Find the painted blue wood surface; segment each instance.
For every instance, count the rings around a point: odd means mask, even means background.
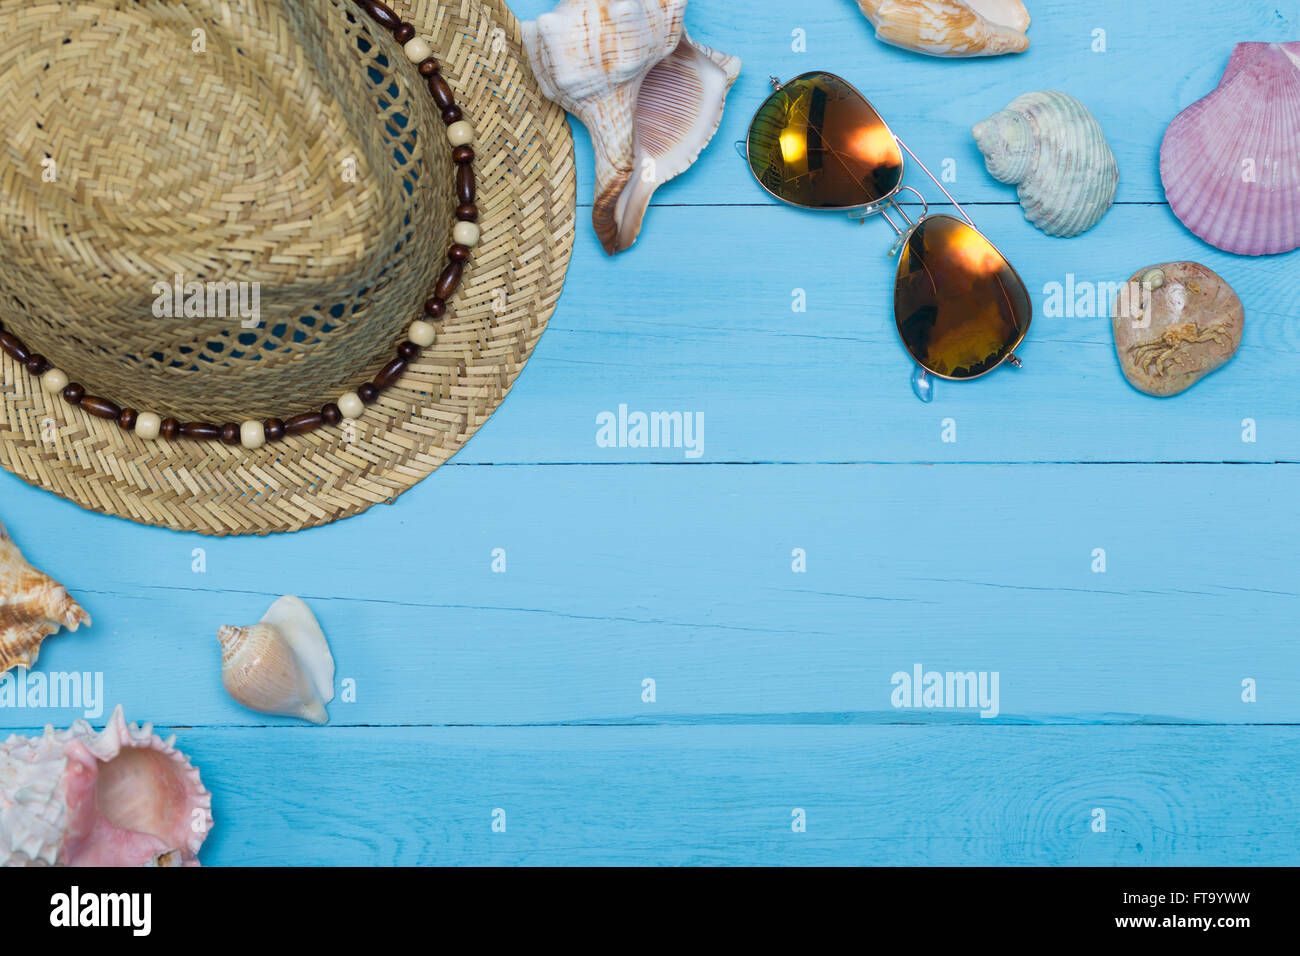
[[[561,305],[513,394],[455,460],[394,504],[329,527],[268,539],[203,539],[93,515],[0,473],[0,515],[32,560],[64,581],[96,619],[94,628],[48,640],[38,671],[102,673],[106,705],[175,729],[213,791],[217,828],[202,857],[209,864],[745,863],[1280,864],[1300,862],[1300,663],[1298,363],[1300,253],[1254,260],[1216,252],[1183,230],[1162,200],[1156,150],[1168,119],[1215,85],[1234,41],[1300,38],[1300,3],[1247,3],[1226,19],[1219,3],[1034,1],[1029,53],[984,61],[943,62],[879,45],[852,0],[734,5],[695,0],[687,17],[693,35],[746,61],[717,140],[693,170],[661,190],[637,247],[611,261],[582,227]],[[784,75],[827,67],[855,80],[928,164],[954,160],[953,191],[1024,275],[1037,311],[1021,369],[965,386],[943,384],[932,406],[915,402],[892,322],[889,228],[771,206],[732,149],[772,74]],[[1122,281],[1143,265],[1186,257],[1206,263],[1234,283],[1247,307],[1246,339],[1234,362],[1181,397],[1159,401],[1132,391],[1119,374],[1106,318],[1043,314],[1050,283]],[[1074,91],[1100,118],[1121,165],[1120,202],[1092,232],[1070,241],[1045,238],[1025,223],[1012,191],[986,175],[968,127],[1030,88]],[[254,620],[279,593],[299,593],[317,610],[357,702],[331,705],[332,725],[318,729],[242,711],[221,690],[215,628]],[[893,707],[891,676],[912,668],[999,673],[999,714]],[[619,408],[703,415],[702,449],[599,447],[596,416]],[[0,707],[0,728],[69,723],[81,710]],[[592,167],[585,131],[576,127],[584,220]],[[551,0],[517,0],[521,17],[545,11]],[[791,832],[793,809],[807,811],[807,833]],[[808,53],[791,52],[792,30],[805,30]],[[1107,53],[1091,52],[1096,29],[1106,30]],[[506,811],[506,833],[490,828],[496,808]]]

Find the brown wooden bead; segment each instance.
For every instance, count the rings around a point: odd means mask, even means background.
[[[396,30],[394,34],[396,41],[400,44],[404,45],[416,35],[416,30],[413,25],[406,23],[402,23]]]
[[[407,361],[399,357],[390,361],[376,376],[373,383],[377,388],[382,389],[388,388],[398,380],[407,367]]]
[[[476,206],[472,203],[463,203],[456,208],[456,215],[457,219],[463,221],[476,222],[478,219],[478,211]]]
[[[397,355],[401,358],[409,362],[415,360],[418,356],[421,348],[411,341],[405,341],[397,347]]]
[[[24,344],[15,336],[9,333],[0,333],[0,348],[18,363],[26,363],[31,354]]]
[[[468,165],[457,166],[456,175],[456,182],[458,199],[461,204],[470,204],[475,201],[476,195],[474,169]]]
[[[323,416],[321,412],[309,412],[292,417],[284,422],[285,433],[294,435],[307,433],[319,427],[323,422]]]
[[[452,105],[442,110],[441,116],[446,125],[450,125],[463,119],[463,112],[458,106]]]
[[[444,299],[439,297],[435,297],[427,300],[424,306],[424,312],[426,316],[434,319],[438,319],[444,315],[446,308]]]
[[[474,157],[474,152],[471,146],[463,145],[454,148],[452,152],[453,161],[459,165],[467,164],[473,161]]]
[[[180,435],[181,425],[179,421],[174,418],[164,418],[161,424],[160,431],[160,436],[165,439],[170,440],[174,440]]]
[[[438,281],[435,291],[439,298],[444,299],[449,298],[459,284],[463,271],[463,264],[458,262],[452,262],[443,271]]]
[[[422,61],[418,66],[418,71],[422,77],[428,78],[440,73],[440,66],[435,58],[430,57]]]
[[[469,260],[471,253],[469,248],[463,245],[458,244],[454,244],[449,248],[448,257],[451,261],[464,263]]]
[[[380,0],[361,0],[361,4],[365,10],[378,24],[391,31],[398,29],[402,22],[395,12]]]
[[[368,382],[358,387],[357,394],[365,404],[369,404],[374,402],[379,396],[379,388],[372,383]]]
[[[181,425],[181,436],[188,439],[211,441],[219,440],[222,436],[222,427],[213,423],[203,422],[188,422]]]
[[[103,419],[116,420],[121,411],[120,407],[108,399],[90,395],[84,395],[79,403],[80,407],[92,415]]]
[[[220,438],[221,442],[230,446],[241,445],[241,430],[239,425],[235,423],[227,423],[222,426]]]
[[[327,403],[322,407],[321,412],[322,420],[327,424],[332,425],[336,424],[342,420],[342,413],[336,403]]]
[[[454,96],[447,82],[439,73],[428,78],[428,86],[434,101],[440,111],[454,105]]]
[[[75,406],[79,404],[85,395],[84,387],[77,383],[71,383],[63,389],[62,396],[67,403]]]
[[[26,361],[25,365],[28,372],[35,376],[39,376],[51,368],[50,363],[41,354],[32,354]]]
[[[129,407],[123,409],[118,416],[118,423],[121,428],[126,431],[133,431],[138,420],[138,412],[134,409]]]
[[[285,434],[285,423],[281,420],[277,418],[270,418],[264,421],[264,432],[265,436],[268,441],[277,441],[283,438]]]

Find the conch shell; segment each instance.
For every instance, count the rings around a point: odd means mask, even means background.
[[[1119,176],[1116,160],[1095,117],[1077,98],[1058,91],[1037,91],[1020,95],[1006,108],[975,125],[972,131],[990,174],[1003,183],[1018,184],[1018,194],[1026,219],[1048,235],[1066,237],[1080,234],[1095,225],[1114,202]]]
[[[1300,247],[1300,40],[1286,43],[1247,42],[1236,44],[1218,88],[1177,115],[1165,133],[1160,152],[1160,173],[1170,207],[1179,220],[1197,236],[1217,248],[1243,255],[1280,254]]]
[[[859,7],[876,29],[876,37],[883,42],[930,55],[950,57],[977,57],[1021,52],[1030,45],[1026,34],[1031,19],[1021,0],[858,0]]]
[[[14,735],[0,745],[0,866],[105,866],[198,865],[196,857],[213,824],[210,795],[188,758],[174,747],[175,735],[164,741],[153,732],[152,725],[127,725],[120,704],[101,733],[80,719],[69,730],[57,732],[49,725],[42,736],[31,738]]]
[[[28,564],[9,536],[4,525],[0,522],[0,673],[16,666],[29,667],[36,662],[43,639],[64,627],[75,632],[82,623],[90,627],[91,618],[60,584]]]
[[[543,94],[575,115],[588,128],[595,155],[595,194],[592,217],[596,234],[606,252],[612,255],[631,246],[636,239],[651,197],[658,187],[691,167],[720,125],[726,96],[740,72],[740,60],[694,42],[684,30],[683,18],[687,0],[562,0],[554,10],[522,25],[525,49]]]
[[[258,624],[246,627],[224,626],[217,632],[222,650],[222,679],[227,692],[242,705],[259,712],[299,718],[320,725],[329,721],[325,706],[334,698],[334,661],[323,633],[310,609],[298,597],[286,596],[277,600]]]

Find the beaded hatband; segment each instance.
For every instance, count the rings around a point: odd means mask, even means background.
[[[436,284],[433,296],[423,304],[424,318],[413,321],[395,356],[369,381],[316,410],[284,419],[272,418],[235,423],[183,422],[151,412],[121,407],[108,399],[86,394],[85,389],[28,347],[0,321],[0,349],[38,378],[43,389],[99,418],[116,421],[121,428],[147,440],[186,438],[196,440],[215,440],[253,450],[290,435],[307,433],[323,425],[361,417],[367,404],[373,403],[383,391],[393,385],[423,348],[434,344],[437,329],[429,320],[438,320],[445,314],[446,301],[458,286],[473,246],[480,240],[471,142],[475,132],[458,107],[428,41],[418,36],[414,27],[379,0],[354,0],[378,25],[391,33],[424,79],[445,124],[455,166],[455,181],[458,204],[447,263]]]

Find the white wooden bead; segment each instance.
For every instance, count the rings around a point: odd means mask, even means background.
[[[48,393],[57,393],[62,391],[69,383],[69,378],[66,373],[56,368],[51,368],[44,373],[41,378],[41,385],[44,391]]]
[[[345,419],[355,419],[360,418],[364,411],[364,404],[358,395],[354,392],[348,392],[339,397],[336,403]]]
[[[411,342],[420,347],[428,347],[434,343],[436,336],[436,327],[431,323],[421,320],[416,320],[411,325],[408,331],[408,337]]]
[[[265,430],[262,421],[250,420],[242,423],[240,427],[240,439],[243,447],[250,450],[258,449],[266,443]]]
[[[153,440],[158,438],[161,430],[161,416],[151,412],[143,412],[138,415],[134,431],[137,436],[146,440]]]
[[[421,37],[417,36],[408,41],[404,46],[404,52],[411,61],[417,64],[432,56],[433,51],[430,43]]]
[[[474,131],[472,126],[467,120],[461,120],[451,124],[446,128],[449,141],[453,147],[471,144],[474,137]]]
[[[464,221],[458,221],[453,230],[453,239],[457,244],[472,247],[476,245],[480,237],[480,228],[476,223]]]

